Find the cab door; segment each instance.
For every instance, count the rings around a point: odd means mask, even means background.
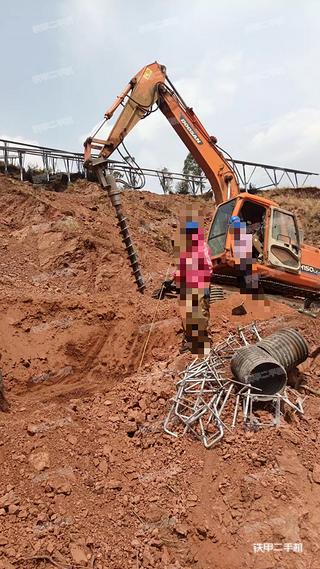
[[[276,268],[284,270],[293,273],[299,273],[301,262],[301,249],[299,237],[299,232],[295,216],[289,212],[279,208],[271,207],[269,211],[270,213],[268,228],[267,259],[269,263]]]
[[[211,256],[216,257],[221,256],[225,251],[228,232],[228,226],[230,217],[233,213],[236,205],[237,199],[232,199],[218,206],[210,228],[208,239],[208,244],[211,251]]]

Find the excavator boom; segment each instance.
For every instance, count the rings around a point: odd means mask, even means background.
[[[215,137],[210,136],[192,109],[187,106],[166,75],[166,67],[155,62],[143,68],[130,82],[112,106],[105,113],[105,119],[109,120],[119,106],[124,106],[107,139],[89,138],[85,143],[85,163],[94,167],[94,161],[90,162],[92,149],[98,150],[100,159],[98,163],[101,164],[101,158],[107,159],[116,149],[139,121],[151,114],[153,105],[156,103],[202,169],[210,182],[217,204],[239,195],[239,187],[234,173],[222,154],[215,145],[217,141]]]

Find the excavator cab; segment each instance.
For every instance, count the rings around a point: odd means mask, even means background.
[[[278,207],[276,203],[254,196],[242,193],[236,198],[227,201],[218,206],[209,231],[208,243],[211,253],[214,268],[221,272],[230,273],[229,269],[234,267],[232,240],[229,223],[230,217],[236,214],[246,225],[246,232],[252,234],[252,256],[255,263],[293,273],[299,273],[301,264],[301,253],[299,229],[294,215]]]

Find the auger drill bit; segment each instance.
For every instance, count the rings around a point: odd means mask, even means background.
[[[121,200],[121,193],[117,186],[115,178],[112,174],[105,174],[103,168],[96,168],[96,173],[103,190],[107,191],[116,214],[121,236],[126,249],[129,261],[137,286],[139,292],[143,293],[145,289],[145,284],[135,250],[132,242],[125,216],[122,211]]]

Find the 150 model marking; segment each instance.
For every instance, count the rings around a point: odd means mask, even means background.
[[[320,275],[320,270],[315,267],[310,266],[308,265],[302,264],[301,267],[301,271],[309,273],[316,275]]]

